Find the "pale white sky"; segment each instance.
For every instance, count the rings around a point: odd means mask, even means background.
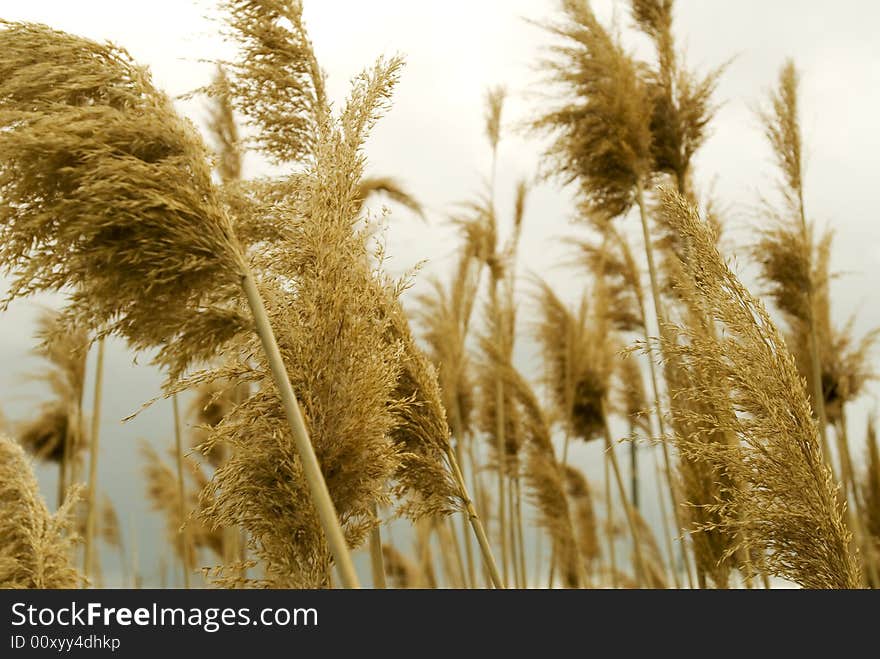
[[[762,193],[772,192],[775,170],[751,107],[765,96],[786,56],[794,57],[803,74],[802,95],[803,121],[809,152],[806,201],[809,215],[836,227],[835,268],[847,274],[835,284],[835,311],[841,321],[858,310],[858,332],[880,324],[880,288],[874,284],[880,261],[880,227],[874,210],[880,147],[876,118],[880,104],[880,51],[875,36],[880,4],[868,0],[678,0],[675,27],[690,62],[704,70],[735,56],[719,87],[718,99],[724,103],[696,163],[698,181],[705,186],[714,181],[717,194],[729,208],[731,250],[748,239],[749,209]],[[529,96],[537,80],[534,66],[546,37],[523,19],[547,20],[556,6],[555,0],[305,0],[305,15],[320,63],[329,75],[331,96],[341,102],[351,77],[381,54],[403,53],[408,63],[391,112],[378,126],[368,147],[369,172],[397,176],[427,207],[430,219],[428,227],[398,209],[392,215],[388,246],[392,271],[401,272],[426,259],[425,273],[447,272],[456,240],[444,219],[456,203],[478,192],[488,171],[488,151],[483,134],[483,93],[489,85],[506,84],[511,92],[505,122],[512,125],[525,119],[537,101]],[[156,0],[149,2],[110,0],[0,0],[0,18],[43,22],[55,28],[124,45],[138,61],[151,67],[156,84],[174,96],[209,82],[214,67],[204,61],[232,55],[219,36],[212,1]],[[121,427],[118,420],[156,392],[161,377],[148,367],[131,368],[131,357],[121,345],[113,345],[108,355],[102,483],[121,500],[130,501],[141,493],[133,440],[142,435],[161,446],[170,436],[170,411],[158,406],[136,421]],[[560,267],[556,238],[573,233],[570,195],[548,183],[533,190],[526,217],[521,252],[522,270],[543,273],[568,298],[578,295],[580,282]],[[0,320],[0,406],[14,419],[23,417],[40,398],[36,385],[22,385],[19,376],[37,365],[26,353],[31,346],[35,304],[43,299],[17,303]],[[515,180],[535,174],[539,144],[509,132],[499,153],[498,196],[502,213],[508,213]],[[627,43],[639,53],[649,53],[644,39],[631,31],[625,1],[595,0],[596,13],[605,18],[616,17]],[[860,456],[863,420],[875,401],[870,397],[851,416]],[[204,110],[193,100],[179,107],[198,122]],[[138,521],[141,534],[157,533],[158,523]],[[265,171],[258,159],[249,159],[247,175]],[[52,475],[42,474],[49,493]]]

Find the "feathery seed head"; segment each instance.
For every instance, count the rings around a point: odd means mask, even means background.
[[[746,290],[718,253],[712,232],[690,204],[682,196],[666,191],[661,199],[665,222],[677,232],[687,254],[676,282],[678,294],[698,307],[719,331],[709,331],[698,325],[669,325],[663,340],[663,354],[684,371],[684,377],[700,373],[699,385],[687,388],[687,396],[717,414],[712,420],[713,432],[728,435],[725,442],[689,442],[686,437],[677,437],[679,448],[710,464],[729,478],[725,496],[708,508],[718,516],[708,528],[728,533],[738,541],[725,552],[731,557],[739,546],[752,556],[761,556],[763,570],[811,588],[855,588],[862,584],[857,559],[849,552],[850,538],[828,467],[824,464],[819,446],[818,431],[804,386],[791,355],[763,305]]]
[[[80,587],[85,580],[72,563],[72,552],[78,539],[74,531],[73,508],[79,498],[79,490],[75,488],[68,492],[66,501],[54,515],[50,514],[41,496],[32,465],[19,445],[10,439],[0,436],[0,588],[56,589]]]
[[[0,31],[0,155],[0,269],[13,277],[5,302],[38,291],[70,290],[70,313],[84,328],[118,332],[137,349],[159,347],[158,361],[181,371],[191,359],[179,337],[212,336],[211,327],[217,324],[216,310],[228,299],[212,300],[209,292],[237,282],[241,259],[230,226],[212,183],[206,150],[192,125],[176,114],[169,98],[154,88],[147,72],[134,64],[125,51],[33,24],[3,22]],[[225,322],[212,332],[226,337],[240,328]]]

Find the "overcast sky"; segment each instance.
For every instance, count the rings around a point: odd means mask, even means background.
[[[675,29],[689,62],[704,71],[734,57],[720,84],[717,98],[723,105],[713,125],[712,135],[696,160],[697,183],[704,189],[711,184],[728,210],[728,248],[731,254],[749,239],[749,210],[760,194],[772,192],[776,173],[752,109],[766,95],[786,57],[794,57],[802,73],[802,120],[808,149],[806,203],[809,216],[836,228],[833,266],[844,273],[834,287],[834,312],[841,322],[858,311],[857,333],[880,324],[880,289],[874,283],[880,259],[880,227],[874,210],[880,154],[876,117],[880,108],[880,48],[875,44],[880,5],[871,0],[678,0]],[[489,170],[489,155],[483,131],[483,98],[487,86],[505,84],[511,91],[504,122],[512,128],[535,110],[535,64],[546,41],[542,32],[524,19],[550,19],[558,4],[553,0],[305,0],[305,15],[319,60],[329,77],[330,96],[342,103],[350,78],[381,54],[402,53],[408,62],[391,111],[378,126],[368,146],[369,173],[397,176],[428,208],[428,226],[401,210],[393,209],[388,245],[392,271],[399,273],[426,259],[423,275],[447,272],[456,243],[453,231],[443,222],[456,203],[478,194]],[[175,96],[209,82],[214,68],[204,60],[228,57],[231,49],[220,40],[212,2],[88,0],[0,0],[0,18],[38,22],[100,40],[109,39],[127,48],[137,60],[151,68],[157,85]],[[141,436],[162,447],[171,438],[170,407],[160,404],[124,427],[118,420],[157,392],[161,376],[147,366],[132,367],[132,356],[114,342],[108,352],[101,483],[131,514],[141,536],[161,534],[161,522],[144,514],[134,440]],[[542,273],[569,299],[578,295],[581,282],[559,267],[558,238],[580,231],[571,225],[571,195],[551,184],[541,184],[530,195],[521,247],[521,270]],[[21,382],[21,374],[38,367],[29,356],[36,305],[54,300],[42,298],[15,304],[0,320],[0,406],[12,420],[25,418],[41,398],[39,387]],[[508,217],[515,180],[535,175],[541,145],[509,130],[500,150],[497,186],[501,217]],[[617,20],[627,44],[640,54],[650,54],[644,39],[632,32],[625,1],[601,0],[593,4],[601,18]],[[869,395],[851,416],[857,454],[861,455],[864,418],[875,402]],[[197,100],[179,106],[198,123],[205,112]],[[246,176],[266,172],[258,159],[248,159]],[[47,492],[54,492],[53,475],[44,469],[40,476]],[[144,557],[144,571],[156,570],[157,556]]]

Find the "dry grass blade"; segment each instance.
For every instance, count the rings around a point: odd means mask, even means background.
[[[371,195],[383,195],[406,208],[423,220],[425,220],[425,214],[421,203],[396,180],[388,177],[363,178],[358,187],[357,197],[362,206]]]
[[[78,539],[74,532],[73,508],[79,497],[79,491],[75,489],[68,493],[68,498],[55,514],[50,514],[42,497],[30,462],[19,445],[6,437],[0,437],[0,588],[21,588],[54,589],[79,587],[85,579],[74,566],[72,558],[73,549]]]

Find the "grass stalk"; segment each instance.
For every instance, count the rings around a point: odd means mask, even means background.
[[[637,584],[641,587],[647,574],[641,548],[640,535],[632,503],[628,500],[624,483],[611,436],[605,403],[603,399],[602,404],[603,427],[606,452],[609,458],[618,492],[626,512],[626,517],[633,542],[635,561],[635,574]]]
[[[452,550],[455,561],[456,573],[458,581],[457,588],[468,588],[468,580],[464,557],[452,519],[445,520],[444,533],[448,538],[448,542]],[[465,540],[469,540],[469,536],[465,535]]]
[[[609,548],[610,575],[612,588],[617,588],[617,572],[614,523],[613,512],[612,493],[609,464],[610,458],[607,452],[605,452],[603,461],[604,465],[604,478],[606,510],[606,535],[608,540]]]
[[[878,569],[876,561],[876,552],[870,547],[871,537],[864,526],[865,514],[855,480],[852,462],[849,450],[846,426],[845,404],[841,404],[840,418],[836,424],[837,447],[844,481],[844,501],[849,499],[848,491],[852,495],[854,507],[847,505],[848,521],[854,537],[854,541],[861,554],[869,583],[878,584]]]
[[[515,492],[516,475],[512,474],[508,480],[507,494],[508,498],[507,506],[508,512],[508,530],[509,534],[508,541],[510,549],[510,557],[513,582],[517,589],[522,588],[519,567],[519,555],[516,529],[517,525],[516,513]]]
[[[672,473],[670,456],[666,442],[666,431],[662,410],[658,379],[648,336],[647,324],[645,323],[646,342],[650,366],[650,374],[655,397],[655,402],[659,427],[663,441],[661,442],[667,479],[673,506],[673,517],[681,535],[680,547],[685,568],[690,586],[693,587],[686,535],[686,530],[680,515],[679,504],[680,500]],[[662,333],[664,325],[663,310],[659,288],[659,282],[649,228],[642,181],[638,178],[636,186],[636,201],[639,213],[646,259],[648,266],[650,285],[658,331]]]
[[[105,346],[103,338],[98,341],[95,377],[89,456],[90,462],[86,500],[87,514],[83,559],[83,574],[91,575],[96,521],[97,466],[98,460],[99,438],[103,383],[104,360]]]
[[[473,531],[481,550],[483,561],[489,573],[492,584],[495,588],[506,588],[505,583],[502,579],[490,547],[487,535],[470,497],[458,462],[452,449],[447,446],[447,456],[462,497]]]
[[[472,588],[476,587],[476,576],[471,538],[467,528],[468,522],[466,513],[464,511],[461,516],[461,535],[465,548],[466,562],[467,566],[466,577],[466,583],[468,588]],[[464,465],[462,446],[464,439],[461,420],[461,411],[460,404],[456,396],[452,412],[452,430],[455,440],[454,450],[459,465]],[[474,494],[479,502],[479,491],[475,486]],[[477,484],[476,478],[474,478],[474,484]]]
[[[656,477],[657,493],[662,519],[663,534],[669,563],[669,569],[675,589],[681,589],[681,582],[678,571],[675,556],[672,538],[669,528],[668,521],[668,513],[666,505],[664,488],[662,487],[663,479],[663,473],[657,460],[656,453],[652,452],[654,467]]]
[[[630,428],[629,457],[630,477],[630,495],[635,509],[639,511],[639,488],[638,465],[638,448],[636,442],[636,437],[635,430],[631,421]]]
[[[268,361],[289,425],[311,495],[342,583],[345,588],[360,588],[359,583],[351,556],[328,489],[321,470],[283,361],[262,299],[253,276],[248,268],[242,274],[242,285],[255,320],[256,328]]]
[[[500,371],[496,374],[495,387],[495,434],[498,476],[497,483],[498,497],[497,512],[499,523],[499,535],[501,543],[501,567],[505,588],[509,582],[509,574],[508,570],[509,556],[507,507],[506,502],[507,498],[505,478],[507,469],[506,459],[504,389],[503,377]],[[500,322],[501,312],[498,297],[497,287],[498,281],[493,275],[491,287],[491,301],[493,312]],[[498,327],[495,338],[495,345],[500,347],[502,345],[501,325],[499,321],[496,325]]]
[[[518,476],[514,481],[515,497],[516,513],[515,517],[516,523],[516,538],[518,545],[519,567],[521,588],[528,588],[527,567],[524,534],[521,482]]]
[[[373,507],[373,513],[376,518],[377,523],[371,530],[369,538],[369,550],[370,554],[373,585],[374,589],[385,589],[387,588],[382,547],[382,543],[380,526],[378,522],[378,507],[374,502]]]
[[[189,563],[190,549],[187,526],[186,498],[184,476],[184,460],[182,440],[182,428],[177,395],[173,394],[172,399],[174,422],[175,448],[175,457],[177,476],[179,517],[182,525],[179,530],[181,550],[181,558],[184,588],[190,589],[190,575],[192,567]]]

